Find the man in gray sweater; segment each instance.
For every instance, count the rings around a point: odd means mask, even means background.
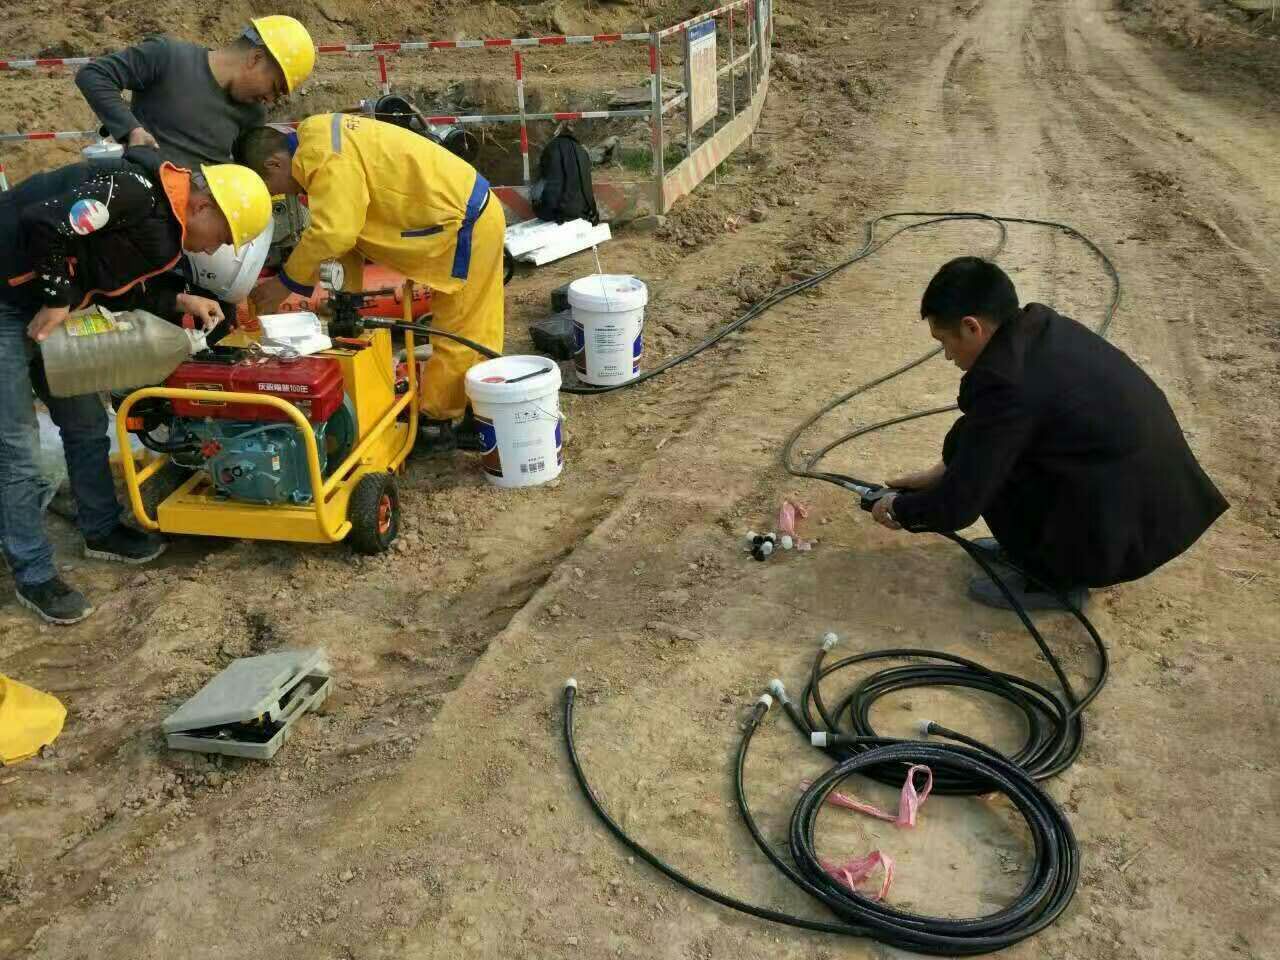
[[[112,138],[126,144],[157,146],[163,158],[192,171],[200,164],[229,162],[234,141],[243,131],[263,124],[266,106],[293,92],[309,75],[315,63],[315,48],[307,31],[294,17],[270,16],[254,19],[243,35],[231,44],[215,50],[169,37],[153,37],[125,50],[96,59],[78,72],[75,83]],[[130,102],[122,96],[127,89],[133,94]]]
[[[214,51],[194,43],[163,36],[151,37],[132,47],[97,59],[79,70],[75,83],[112,138],[128,146],[157,146],[163,159],[197,173],[202,163],[228,163],[237,136],[264,123],[265,108],[299,87],[314,68],[316,50],[307,29],[293,17],[277,15],[255,18],[239,39]],[[156,280],[155,284],[198,295],[213,311],[202,320],[217,322],[207,342],[216,344],[234,324],[235,308],[213,292],[190,283],[185,268]],[[130,91],[133,99],[126,101],[124,91]]]

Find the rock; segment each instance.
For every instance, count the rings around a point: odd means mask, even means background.
[[[656,231],[665,227],[667,223],[667,216],[652,214],[640,217],[631,222],[630,226],[634,229],[646,233],[651,233]]]
[[[559,604],[553,603],[548,609],[548,615],[552,618],[561,618],[564,614],[564,609]]]
[[[577,947],[580,941],[578,937],[571,936],[566,939],[566,945],[570,947]]]
[[[347,883],[354,879],[354,872],[348,869],[341,872],[338,879],[343,883]]]
[[[610,136],[603,141],[598,145],[588,149],[589,156],[593,164],[601,164],[609,162],[612,158],[620,142],[619,137],[615,136]]]
[[[646,625],[648,629],[682,641],[693,643],[701,642],[702,636],[695,631],[675,625],[661,621],[651,621]]]
[[[145,585],[150,579],[150,574],[143,572],[135,575],[129,582],[129,586],[132,588],[139,588]]]
[[[768,212],[766,208],[761,205],[757,205],[752,207],[749,213],[749,219],[753,222],[758,223],[763,222],[768,219]]]
[[[803,82],[806,74],[805,62],[799,55],[791,53],[776,53],[774,59],[776,67],[779,73],[786,78],[795,82]]]
[[[319,0],[317,6],[324,17],[332,22],[340,24],[344,24],[349,22],[349,17],[343,5],[336,0]]]
[[[220,773],[215,772],[211,772],[205,775],[205,782],[208,787],[216,789],[222,786],[224,779]]]
[[[618,109],[648,106],[652,101],[652,91],[649,84],[644,84],[617,90],[613,93],[608,104],[610,109]]]

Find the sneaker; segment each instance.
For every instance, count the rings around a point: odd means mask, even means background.
[[[15,592],[18,602],[41,617],[45,622],[60,625],[71,625],[85,620],[94,610],[83,595],[56,577],[38,584],[26,586],[19,585]]]
[[[1022,574],[1012,573],[1001,578],[1009,591],[1026,612],[1071,611],[1080,611],[1088,599],[1089,591],[1086,587],[1073,587],[1060,591],[1070,606],[1066,606],[1057,594],[1042,590],[1030,585]],[[969,582],[968,596],[977,602],[990,607],[1006,610],[1014,609],[996,583],[986,576],[978,576]]]
[[[165,551],[167,545],[164,540],[134,529],[123,524],[118,525],[104,537],[85,541],[84,555],[89,558],[105,560],[132,565],[139,565],[155,559]]]

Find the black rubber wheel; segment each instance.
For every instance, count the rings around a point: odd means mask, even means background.
[[[503,255],[504,261],[504,278],[503,280],[504,286],[508,284],[514,275],[515,267],[515,263],[514,259],[505,246]]]
[[[356,551],[369,555],[375,555],[386,551],[395,540],[399,532],[401,509],[396,482],[391,474],[383,472],[366,474],[359,480],[349,502],[348,515],[352,526],[349,536],[349,542]]]

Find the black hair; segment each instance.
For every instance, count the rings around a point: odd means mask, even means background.
[[[249,129],[238,136],[233,145],[232,151],[235,161],[255,171],[261,176],[266,173],[266,160],[279,152],[288,150],[288,136],[273,127],[263,126]]]
[[[953,259],[945,264],[930,281],[921,301],[921,317],[932,320],[937,327],[956,328],[964,316],[980,317],[999,327],[1019,313],[1019,301],[1013,282],[999,266],[979,257],[967,256]]]

